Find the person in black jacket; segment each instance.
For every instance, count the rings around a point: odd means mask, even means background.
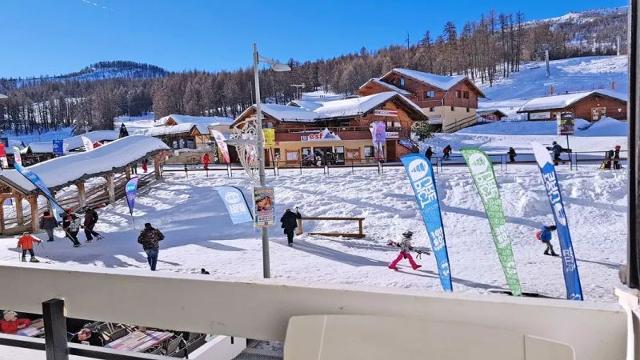
[[[514,164],[517,154],[514,148],[512,147],[510,147],[508,151],[509,161]]]
[[[48,240],[49,242],[54,241],[54,234],[53,230],[58,226],[58,224],[55,218],[49,211],[45,211],[42,218],[41,217],[39,225],[41,229],[45,230],[48,236]]]
[[[425,154],[425,156],[430,162],[433,155],[433,151],[431,147],[432,146],[429,146],[426,151]]]
[[[297,219],[301,219],[301,215],[297,209],[295,214],[290,209],[286,209],[285,213],[283,215],[280,220],[283,226],[281,226],[284,230],[284,234],[288,235],[287,236],[288,244],[291,247],[293,244],[294,232],[297,227]]]
[[[97,237],[97,239],[101,239],[102,237],[100,234],[93,230],[98,220],[98,215],[96,211],[90,207],[86,207],[83,225],[87,243],[93,241],[93,236]]]
[[[67,237],[73,242],[75,248],[80,246],[77,236],[80,229],[80,221],[78,217],[72,212],[72,209],[68,209],[64,216],[62,225]]]
[[[97,346],[101,347],[104,346],[104,342],[100,334],[88,328],[83,328],[72,337],[70,341],[74,343],[77,343],[86,345]]]
[[[128,130],[127,129],[124,123],[122,123],[119,132],[119,138],[123,138],[124,137],[129,136]]]

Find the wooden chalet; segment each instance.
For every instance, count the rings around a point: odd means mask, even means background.
[[[410,138],[412,124],[417,121],[426,121],[427,117],[415,104],[397,93],[389,91],[368,96],[329,101],[299,101],[289,105],[263,104],[263,128],[275,128],[275,145],[273,149],[273,158],[278,160],[281,165],[297,166],[306,159],[318,157],[324,159],[326,154],[331,153],[332,157],[329,163],[338,165],[345,164],[375,162],[371,131],[369,127],[372,122],[381,121],[386,125],[387,140],[384,149],[385,161],[398,161],[401,156],[411,151]],[[255,118],[255,105],[247,109],[237,118],[232,126],[241,127],[244,122]]]
[[[573,114],[575,118],[581,118],[590,121],[595,121],[599,120],[603,117],[609,117],[620,120],[627,120],[627,103],[626,96],[609,90],[595,90],[593,91],[572,93],[536,98],[525,103],[517,112],[526,114],[528,120],[543,120],[556,119],[558,115],[564,112],[569,112]]]
[[[476,111],[478,107],[478,97],[485,97],[481,90],[465,76],[443,76],[409,69],[395,68],[379,78],[370,79],[358,89],[358,93],[363,96],[389,91],[394,91],[406,97],[417,105],[428,117],[430,123],[445,132],[453,132],[465,127],[475,124],[477,120]]]

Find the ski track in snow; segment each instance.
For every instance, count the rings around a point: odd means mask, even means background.
[[[415,232],[414,246],[428,246],[428,238],[410,186],[402,168],[385,168],[384,174],[378,175],[376,169],[332,169],[328,177],[320,171],[281,170],[280,176],[269,175],[270,184],[276,188],[276,221],[286,208],[299,206],[303,214],[313,216],[364,216],[366,239],[356,240],[308,236],[297,237],[293,248],[288,247],[278,221],[270,230],[271,267],[272,277],[311,284],[326,283],[348,284],[357,287],[393,287],[441,291],[433,257],[425,255],[418,261],[424,268],[414,272],[405,262],[397,273],[386,268],[398,250],[385,244],[390,240],[398,240],[401,233],[409,229]],[[158,270],[197,274],[204,266],[214,278],[239,280],[260,279],[262,275],[261,235],[250,224],[232,225],[221,201],[212,187],[225,184],[241,186],[248,200],[250,184],[246,178],[216,173],[207,178],[203,174],[166,173],[166,179],[141,192],[137,200],[135,230],[124,200],[101,210],[97,230],[105,235],[105,239],[74,249],[58,229],[56,241],[37,246],[35,255],[54,263],[87,265],[112,268],[147,268],[146,257],[136,240],[143,223],[148,221],[165,233],[166,239],[161,244]],[[626,238],[626,171],[602,172],[591,164],[574,173],[563,167],[559,174],[586,301],[614,302],[613,287],[620,285],[617,268],[624,262]],[[454,292],[486,294],[488,289],[506,287],[482,204],[466,167],[448,168],[436,175],[454,284]],[[537,167],[533,165],[515,165],[506,171],[496,170],[521,282],[524,290],[564,299],[565,291],[560,259],[543,255],[544,247],[533,235],[541,223],[550,223],[552,218]],[[305,231],[358,231],[356,222],[304,222]],[[14,238],[2,238],[0,242],[0,261],[18,261]],[[553,247],[560,249],[554,234]]]

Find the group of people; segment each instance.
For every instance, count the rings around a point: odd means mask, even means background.
[[[449,160],[452,152],[452,148],[451,145],[447,145],[443,148],[442,153],[442,160]],[[432,147],[430,146],[429,145],[425,153],[425,156],[430,162],[432,158],[434,153]]]
[[[622,167],[620,163],[620,156],[621,146],[617,144],[614,149],[606,152],[605,157],[601,165],[601,169],[621,169]]]

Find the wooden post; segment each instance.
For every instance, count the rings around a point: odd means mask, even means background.
[[[7,198],[6,196],[2,196],[1,198],[0,196],[0,233],[3,234],[5,230],[5,224],[4,207],[3,205],[5,201]]]
[[[23,226],[24,224],[24,216],[22,204],[22,198],[23,198],[22,194],[16,192],[14,193],[15,201],[16,217],[18,226]]]
[[[128,164],[125,168],[125,176],[127,180],[130,180],[131,178],[131,166],[129,165]]]
[[[154,156],[154,171],[155,177],[158,181],[159,180],[163,177],[162,176],[161,170],[163,165],[163,157],[162,153],[160,153]]]
[[[86,205],[86,198],[85,185],[84,181],[80,181],[76,183],[76,186],[78,190],[78,195],[79,207],[83,209]]]
[[[44,327],[45,327],[45,344],[46,360],[69,360],[69,353],[67,339],[67,331],[64,307],[65,307],[64,300],[60,299],[52,299],[42,303]]]
[[[39,231],[39,220],[38,201],[37,203],[38,196],[37,194],[33,194],[28,196],[27,199],[30,205],[30,209],[31,221],[32,232],[34,233]]]
[[[115,198],[115,188],[114,175],[115,174],[111,173],[107,175],[106,174],[105,178],[107,182],[106,187],[107,185],[107,190],[109,201],[110,204],[114,204],[116,199]]]
[[[359,235],[363,237],[364,237],[363,227],[363,223],[364,219],[359,219]]]

